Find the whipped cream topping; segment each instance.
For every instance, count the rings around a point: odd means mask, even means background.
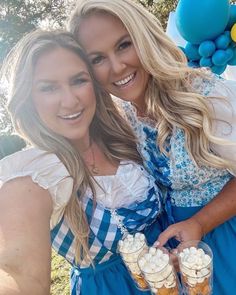
[[[181,271],[183,275],[187,277],[187,281],[190,286],[194,286],[198,283],[202,283],[205,279],[210,277],[212,265],[211,264],[212,260],[210,256],[209,255],[205,253],[203,249],[198,249],[194,247],[189,247],[191,248],[186,248],[179,254],[180,264]]]
[[[167,288],[167,289],[176,287],[177,283],[175,273],[168,254],[163,252],[162,250],[157,248],[151,247],[148,251],[139,257],[138,264],[146,280],[150,286],[153,293],[157,293],[159,288]]]
[[[131,273],[136,274],[141,274],[137,261],[139,256],[142,251],[148,247],[146,243],[146,240],[144,234],[140,233],[136,233],[134,236],[129,234],[125,237],[125,239],[119,241],[118,246],[119,251],[127,267],[130,269]]]

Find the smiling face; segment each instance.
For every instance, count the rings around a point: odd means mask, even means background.
[[[41,119],[47,127],[56,133],[66,138],[79,149],[83,149],[83,147],[87,147],[89,143],[89,128],[95,113],[96,105],[96,98],[92,81],[86,65],[80,57],[68,49],[59,48],[50,51],[42,55],[36,63],[33,80],[32,95],[36,109]]]
[[[149,75],[144,69],[140,61],[130,36],[126,29],[123,25],[120,20],[113,16],[101,13],[97,14],[91,15],[82,20],[79,27],[78,36],[77,36],[89,57],[92,64],[97,79],[108,92],[122,99],[135,102],[138,106],[143,106],[144,102],[144,96],[148,81]]]

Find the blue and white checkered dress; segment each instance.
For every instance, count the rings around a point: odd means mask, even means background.
[[[105,207],[100,203],[93,204],[92,196],[89,189],[88,194],[83,200],[83,207],[86,213],[90,228],[89,245],[90,253],[94,263],[95,267],[89,266],[83,261],[81,265],[76,265],[74,258],[74,237],[67,224],[64,218],[51,232],[52,246],[57,252],[68,260],[72,264],[71,281],[71,294],[76,295],[89,294],[93,295],[98,294],[122,294],[117,293],[113,290],[114,282],[109,286],[108,281],[112,282],[110,275],[114,272],[115,278],[126,277],[120,288],[125,288],[130,291],[122,290],[123,294],[140,294],[140,291],[134,287],[126,270],[117,253],[117,242],[121,239],[123,234],[144,231],[152,226],[160,212],[160,192],[153,179],[150,177],[149,182],[149,186],[143,201],[133,203],[129,206],[116,209],[110,209]],[[113,272],[110,268],[116,268]],[[119,290],[116,285],[116,292]],[[103,291],[98,292],[98,288]]]
[[[64,217],[64,210],[70,198],[73,185],[73,181],[65,167],[57,156],[36,148],[30,148],[23,151],[18,152],[0,161],[0,184],[15,178],[28,176],[41,187],[48,190],[52,198],[53,206],[53,211],[50,222],[52,247],[60,254],[67,259],[72,266],[71,281],[71,291],[73,295],[139,295],[150,294],[150,292],[142,292],[136,288],[129,273],[116,252],[119,239],[125,234],[143,231],[149,243],[155,242],[160,231],[159,221],[160,207],[160,193],[154,179],[145,171],[143,167],[131,161],[125,161],[121,163],[115,175],[105,176],[95,176],[100,186],[96,187],[96,203],[94,204],[91,190],[89,188],[81,201],[90,227],[89,244],[90,253],[94,263],[94,267],[87,265],[84,260],[79,266],[75,262],[75,246],[74,237]]]

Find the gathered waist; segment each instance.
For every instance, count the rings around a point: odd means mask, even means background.
[[[108,268],[116,264],[118,264],[122,263],[122,259],[120,255],[116,254],[118,255],[115,255],[108,260],[94,266],[91,266],[83,268],[78,267],[74,266],[71,268],[80,272],[79,273],[89,274],[96,273],[102,271],[103,271]]]

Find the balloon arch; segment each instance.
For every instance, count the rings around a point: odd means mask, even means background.
[[[227,66],[236,66],[236,5],[231,5],[228,0],[205,0],[201,1],[197,0],[179,0],[177,7],[176,12],[170,14],[167,28],[167,32],[181,48],[184,52],[188,59],[190,66],[197,67],[209,67],[213,73],[221,75],[226,70]]]

